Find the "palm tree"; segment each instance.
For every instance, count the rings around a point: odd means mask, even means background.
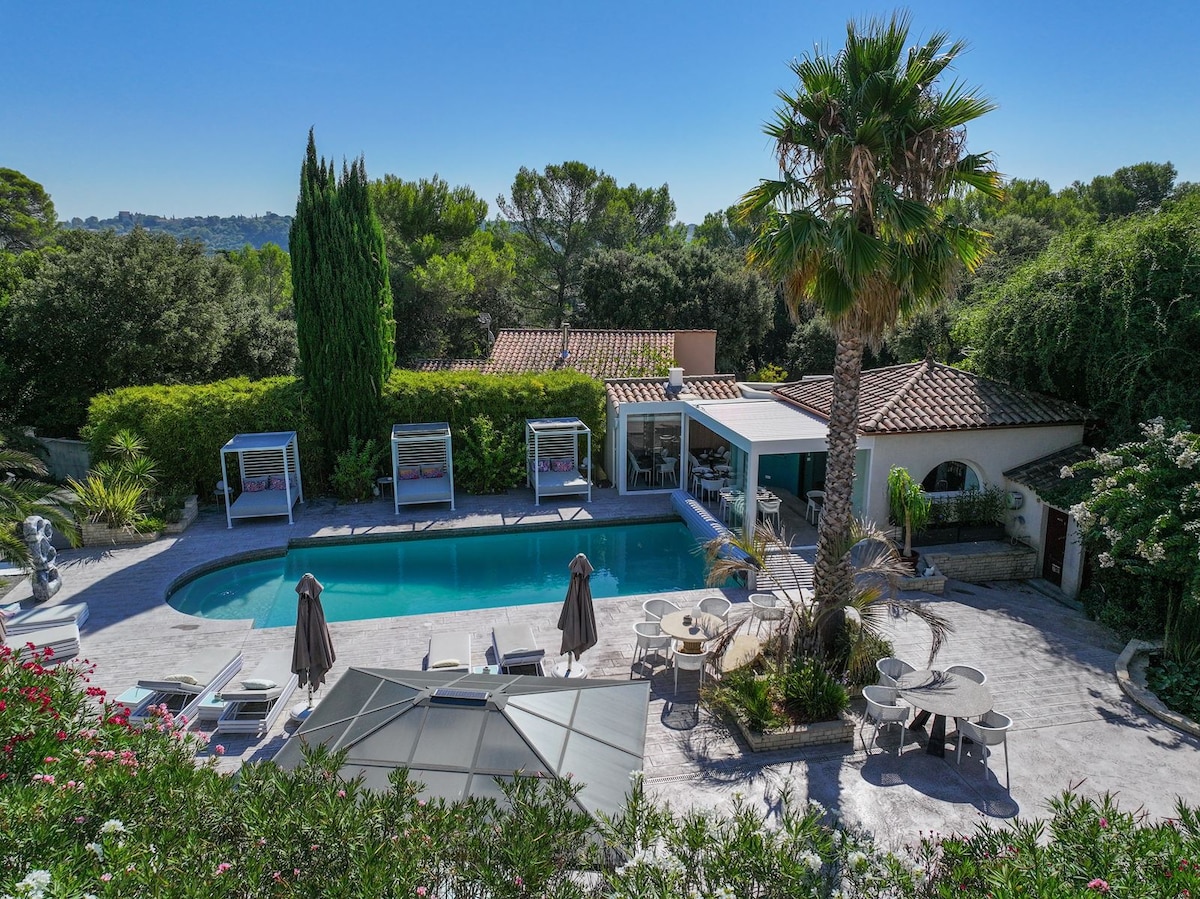
[[[857,636],[883,637],[886,619],[894,614],[915,615],[931,629],[930,665],[954,627],[926,604],[897,598],[889,588],[889,577],[912,573],[903,563],[886,532],[865,519],[853,519],[842,544],[836,548],[852,570],[851,588],[834,602],[808,603],[785,586],[800,579],[807,564],[796,554],[786,533],[764,522],[748,540],[743,533],[727,532],[705,543],[709,585],[718,586],[738,575],[754,573],[760,585],[766,582],[784,601],[784,615],[778,631],[784,638],[774,643],[776,667],[787,668],[795,658],[823,657],[828,666],[834,661],[821,642],[829,620],[841,622],[847,611],[858,621]],[[748,616],[731,623],[715,645],[714,654],[719,655],[732,641],[733,635],[749,620]],[[843,661],[849,665],[854,657],[853,646],[849,657]]]
[[[36,457],[28,453],[9,448],[0,439],[0,554],[10,562],[24,568],[29,568],[31,563],[29,550],[23,539],[22,523],[29,515],[39,515],[50,521],[53,526],[75,543],[77,539],[76,526],[69,505],[55,498],[56,485],[38,479],[48,474],[45,465]]]
[[[988,154],[967,154],[964,126],[995,106],[956,81],[939,93],[937,82],[965,46],[940,33],[907,50],[909,19],[894,13],[891,19],[849,24],[846,45],[835,55],[809,55],[791,64],[799,83],[795,93],[779,92],[783,104],[764,131],[775,140],[781,178],[763,181],[741,199],[740,214],[768,216],[747,256],[781,281],[792,312],[803,302],[816,303],[833,323],[837,340],[832,382],[824,508],[820,521],[814,583],[817,605],[835,608],[851,593],[851,574],[845,551],[851,525],[860,375],[865,344],[877,344],[886,329],[907,313],[947,297],[964,268],[972,271],[984,257],[988,235],[953,219],[946,213],[945,200],[971,186],[988,196],[1000,196],[1000,179]],[[840,615],[823,616],[822,642],[829,648],[840,626]]]

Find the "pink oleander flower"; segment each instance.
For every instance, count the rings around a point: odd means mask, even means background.
[[[1095,878],[1087,884],[1087,887],[1102,893],[1106,893],[1110,891],[1110,886],[1106,880],[1099,878]]]
[[[227,862],[219,863],[215,871],[215,875],[219,876],[223,874],[232,868],[232,864]]]
[[[223,756],[225,753],[225,747],[221,744],[217,744],[214,748],[214,754],[218,756]]]
[[[109,882],[113,879],[113,875],[107,872],[101,875],[100,880],[106,883]]]
[[[523,886],[523,879],[519,875],[514,877],[514,885],[518,887]]]
[[[417,886],[416,891],[417,895],[423,897],[427,895],[427,888],[424,886]]]
[[[278,883],[283,883],[283,877],[280,871],[275,871],[272,875],[273,879]]]
[[[1108,829],[1108,821],[1106,817],[1102,817],[1099,821],[1099,825],[1101,829]]]
[[[345,798],[347,792],[343,789],[339,789],[336,794],[338,798]]]

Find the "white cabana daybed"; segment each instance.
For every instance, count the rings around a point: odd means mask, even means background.
[[[586,493],[589,503],[591,498],[590,464],[591,454],[591,433],[589,428],[578,418],[551,418],[547,419],[526,419],[527,458],[527,484],[533,488],[535,495],[535,505],[540,505],[540,497]],[[586,437],[586,452],[580,455],[580,438]]]
[[[394,424],[392,430],[391,445],[395,510],[398,515],[402,504],[415,504],[449,502],[451,510],[455,508],[454,497],[451,431],[447,422],[416,424]]]
[[[222,483],[227,514],[227,525],[231,529],[233,519],[287,515],[289,524],[293,523],[292,510],[297,501],[304,502],[296,431],[238,434],[221,448]],[[232,502],[227,460],[230,454],[237,454],[239,479],[234,484],[240,491]]]

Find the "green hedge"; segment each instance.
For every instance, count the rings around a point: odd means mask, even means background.
[[[295,429],[299,435],[302,470],[309,493],[325,492],[330,471],[308,397],[299,378],[281,377],[258,381],[235,379],[202,385],[160,386],[123,388],[93,397],[84,434],[97,458],[117,430],[128,427],[144,438],[148,453],[160,463],[164,481],[206,495],[220,477],[219,448],[236,433]],[[486,375],[476,372],[420,373],[397,369],[386,384],[379,412],[379,436],[386,441],[392,423],[448,421],[455,434],[454,451],[460,452],[459,434],[473,417],[484,414],[502,431],[523,442],[525,418],[579,416],[593,431],[593,452],[599,457],[604,433],[604,389],[602,383],[573,371],[510,375]]]

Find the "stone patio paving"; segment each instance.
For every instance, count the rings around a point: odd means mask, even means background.
[[[951,581],[944,597],[919,597],[953,622],[955,630],[936,665],[971,664],[987,672],[996,707],[1016,721],[1009,739],[1012,787],[1003,786],[1003,751],[992,758],[992,774],[986,777],[977,759],[935,758],[912,745],[898,759],[893,735],[869,755],[854,747],[751,754],[720,724],[698,709],[693,674],[674,696],[670,671],[659,668],[652,680],[644,769],[651,791],[678,807],[721,805],[736,795],[773,807],[776,790],[787,784],[798,798],[814,798],[893,845],[916,839],[919,832],[969,830],[976,821],[1042,814],[1048,798],[1075,784],[1086,792],[1117,791],[1125,804],[1161,817],[1171,815],[1176,796],[1200,805],[1200,741],[1161,724],[1128,701],[1117,687],[1112,667],[1121,647],[1110,632],[1022,584],[968,585]],[[665,516],[670,514],[668,496],[618,496],[613,490],[597,490],[591,504],[551,500],[536,509],[527,490],[499,497],[461,497],[457,511],[405,510],[397,517],[388,501],[346,506],[319,500],[299,509],[294,527],[275,520],[241,522],[227,531],[223,511],[208,509],[184,535],[137,548],[68,550],[59,554],[65,587],[52,603],[85,600],[92,616],[83,631],[84,655],[98,664],[96,682],[115,695],[201,646],[219,645],[242,650],[248,666],[270,649],[291,649],[292,628],[252,629],[249,622],[204,620],[178,613],[163,602],[169,586],[183,573],[237,552],[284,547],[289,539]],[[476,665],[489,661],[491,627],[500,622],[528,622],[551,659],[558,660],[557,603],[330,624],[338,656],[331,684],[350,666],[419,668],[433,630],[471,631]],[[629,678],[633,649],[632,622],[641,619],[641,596],[598,601],[599,645],[584,657],[594,677]],[[273,756],[291,729],[281,723],[264,739],[224,738],[223,768]],[[898,655],[920,666],[928,656],[928,629],[914,617],[889,619],[888,627]],[[726,590],[737,614],[746,607],[746,590]],[[667,595],[687,605],[711,590]],[[5,601],[28,598],[28,582],[17,585]]]

